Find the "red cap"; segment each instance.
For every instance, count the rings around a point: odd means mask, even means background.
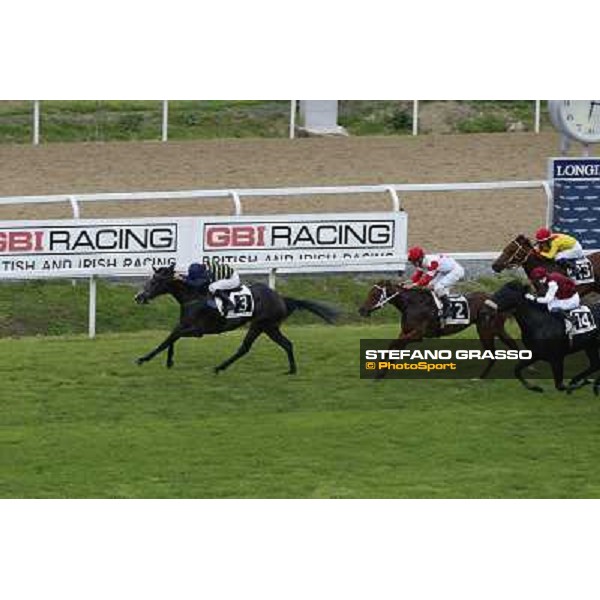
[[[408,252],[408,260],[411,262],[415,262],[418,260],[422,259],[424,256],[424,250],[420,247],[416,246],[411,248],[410,248]]]
[[[540,266],[538,266],[533,269],[530,274],[530,278],[536,280],[544,278],[547,276],[547,272],[545,268]]]
[[[542,227],[536,231],[535,237],[538,243],[539,242],[543,242],[548,240],[552,237],[552,233],[549,228]]]

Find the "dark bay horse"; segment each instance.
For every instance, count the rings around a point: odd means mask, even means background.
[[[559,272],[566,275],[566,271],[562,265],[558,264],[553,260],[546,258],[540,254],[530,240],[525,235],[520,234],[505,247],[500,255],[493,263],[492,268],[497,274],[508,268],[522,267],[525,271],[528,277],[533,269],[538,266],[542,266],[550,272]],[[577,290],[581,297],[591,292],[600,292],[600,251],[586,256],[592,263],[595,282],[587,284],[578,285]]]
[[[495,338],[501,339],[509,348],[518,350],[518,345],[505,329],[505,315],[497,314],[490,318],[483,319],[479,313],[490,295],[482,292],[464,294],[469,304],[470,323],[461,325],[448,325],[440,328],[438,309],[431,291],[419,287],[405,288],[402,283],[393,283],[388,280],[378,282],[371,288],[365,301],[359,310],[359,314],[365,317],[389,303],[402,313],[400,334],[396,340],[390,345],[390,349],[403,349],[410,343],[419,342],[426,338],[437,338],[455,334],[475,323],[481,344],[485,350],[495,350]],[[490,359],[479,377],[484,378],[495,364],[495,359]],[[379,376],[384,376],[386,371],[381,371]]]
[[[280,330],[281,323],[293,312],[298,309],[308,310],[328,322],[333,323],[338,314],[338,310],[319,302],[284,297],[264,284],[254,283],[249,286],[254,302],[254,311],[252,317],[234,318],[230,319],[222,316],[217,310],[206,305],[207,290],[203,293],[192,289],[175,272],[175,266],[154,269],[154,274],[135,297],[137,304],[144,304],[160,295],[169,294],[175,298],[180,305],[180,315],[179,322],[166,339],[153,350],[135,361],[140,365],[150,360],[164,350],[168,350],[167,367],[173,367],[174,345],[181,337],[199,337],[212,334],[219,334],[236,329],[248,323],[249,329],[241,345],[233,355],[215,368],[215,373],[222,371],[247,353],[257,338],[263,333],[286,351],[289,364],[289,374],[294,374],[297,370],[292,343]]]
[[[543,391],[541,387],[530,383],[523,378],[522,371],[539,360],[550,364],[556,389],[571,391],[586,383],[586,378],[600,369],[600,340],[597,329],[589,333],[575,336],[571,342],[565,332],[564,317],[550,313],[546,306],[531,302],[526,299],[525,294],[530,291],[527,285],[513,280],[506,284],[486,301],[482,311],[484,317],[488,314],[495,318],[499,311],[513,313],[521,331],[524,346],[533,352],[530,360],[522,360],[515,366],[515,377],[529,390],[539,392]],[[575,375],[566,387],[563,381],[565,356],[584,350],[589,362],[588,368]],[[600,323],[600,302],[590,306],[596,324]],[[600,377],[594,382],[594,393],[598,393]]]

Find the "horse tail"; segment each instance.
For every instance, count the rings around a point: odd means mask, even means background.
[[[299,309],[302,310],[306,310],[315,314],[327,322],[333,324],[341,312],[335,307],[320,302],[308,300],[304,300],[287,297],[283,297],[288,313],[288,315]]]

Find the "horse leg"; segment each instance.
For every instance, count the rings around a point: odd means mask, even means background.
[[[145,355],[137,359],[136,362],[139,366],[140,365],[152,359],[158,354],[166,349],[170,347],[181,337],[186,333],[186,329],[179,325],[175,327],[175,328],[167,338],[153,350]]]
[[[269,338],[285,350],[287,354],[289,365],[289,370],[287,374],[295,374],[297,371],[292,342],[285,336],[282,333],[279,326],[275,325],[265,330],[265,332]]]
[[[520,360],[515,367],[514,372],[515,376],[528,390],[538,392],[542,392],[543,390],[540,386],[532,384],[525,380],[521,373],[526,368],[538,360],[535,358],[524,360]]]
[[[213,369],[216,375],[230,366],[234,362],[246,354],[247,354],[255,340],[263,333],[263,329],[254,325],[252,325],[248,331],[242,343],[236,352],[232,356]]]
[[[564,379],[564,356],[559,359],[555,360],[550,363],[553,375],[556,390],[563,391],[568,388],[564,385],[563,377]]]
[[[489,329],[485,329],[480,323],[477,323],[477,329],[479,336],[481,344],[484,350],[489,350],[493,352],[495,350],[494,335]],[[479,377],[480,379],[484,379],[495,364],[496,359],[490,358],[484,368]]]
[[[166,367],[170,369],[174,366],[174,343],[172,343],[168,348],[167,358],[166,363]]]
[[[583,371],[575,375],[570,381],[567,388],[567,393],[569,394],[583,386],[590,383],[587,379],[588,376],[597,371],[600,370],[600,355],[597,347],[584,349],[589,361],[589,366]]]

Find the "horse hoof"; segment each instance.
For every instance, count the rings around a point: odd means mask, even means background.
[[[218,366],[214,368],[213,371],[215,375],[218,375],[219,373],[222,369]]]
[[[595,396],[598,396],[600,392],[600,385],[596,384],[594,384],[593,388],[593,392]]]
[[[537,393],[541,393],[543,392],[543,388],[539,386],[530,386],[532,387],[528,388],[529,390]]]
[[[166,363],[166,368],[169,369],[173,368],[174,364],[175,363]]]
[[[574,391],[592,383],[593,382],[588,379],[578,381],[574,382],[573,381],[569,382],[567,389],[567,394],[570,394],[569,395]]]
[[[135,359],[135,363],[139,366],[141,366],[145,361],[146,360],[142,357]]]
[[[286,372],[287,375],[295,375],[297,372],[297,370],[295,369],[291,369]]]

